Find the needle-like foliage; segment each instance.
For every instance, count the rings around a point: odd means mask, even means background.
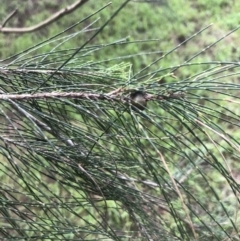
[[[109,23],[111,19],[99,28],[91,29],[93,23],[80,31],[72,31],[82,22],[90,19],[94,14],[59,34],[47,40],[1,62],[0,75],[0,151],[1,155],[0,172],[0,234],[1,240],[239,240],[239,189],[238,162],[240,149],[238,132],[240,115],[239,110],[239,62],[195,62],[196,58],[238,29],[238,28],[209,45],[184,62],[174,66],[159,67],[161,60],[171,57],[184,43],[171,50],[167,51],[147,66],[135,71],[129,60],[139,55],[122,56],[109,60],[108,56],[103,56],[103,60],[94,61],[92,54],[106,48],[123,47],[128,44],[134,44],[124,39],[111,43],[96,45],[90,43]],[[65,42],[90,32],[92,36],[82,46],[71,49],[61,49]],[[138,107],[131,97],[139,92],[143,94],[147,106]],[[184,76],[184,70],[201,66],[202,70],[191,76]],[[209,25],[184,41],[187,42],[199,36]],[[50,52],[40,53],[45,45],[53,46]],[[112,15],[112,19],[126,5],[127,1]]]

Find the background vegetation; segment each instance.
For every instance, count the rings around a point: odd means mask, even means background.
[[[212,23],[213,26],[183,46],[178,52],[176,57],[165,58],[161,61],[161,65],[175,65],[183,62],[195,53],[223,36],[239,24],[239,13],[235,10],[239,8],[239,1],[228,1],[221,0],[211,1],[204,0],[198,1],[187,1],[183,0],[177,1],[172,0],[168,1],[162,1],[133,1],[125,8],[121,12],[118,16],[93,42],[99,43],[110,43],[125,38],[129,41],[134,40],[146,40],[153,39],[156,41],[125,45],[123,49],[122,47],[112,49],[106,48],[102,49],[100,53],[94,53],[94,59],[106,59],[105,55],[109,58],[145,52],[146,53],[156,52],[156,54],[150,56],[146,55],[131,59],[135,68],[142,68],[147,65],[149,60],[156,58],[162,52],[166,52],[181,43],[196,32]],[[49,26],[34,33],[19,35],[1,35],[1,57],[2,59],[26,49],[33,44],[40,42],[79,21],[96,11],[109,2],[102,0],[103,1],[89,2],[69,15]],[[0,16],[2,20],[12,11],[17,8],[19,12],[7,25],[17,27],[29,26],[38,23],[48,17],[53,13],[67,5],[73,3],[73,1],[26,1],[21,4],[16,1],[10,1],[3,0]],[[233,34],[218,45],[212,48],[201,55],[198,60],[204,59],[204,61],[215,60],[225,61],[229,59],[234,60],[238,60],[239,52],[237,45],[238,34]],[[92,26],[92,28],[98,27],[107,20],[113,12],[123,1],[114,1],[107,9],[107,11],[102,11],[96,18],[100,17],[99,21]],[[66,42],[62,48],[70,48],[82,45],[89,36],[86,32],[86,35],[77,37],[70,42]],[[79,30],[86,25],[91,22],[84,22],[79,28]],[[47,45],[46,50],[51,49],[51,46]]]
[[[48,39],[102,8],[108,1],[89,1],[70,15],[34,33],[24,34],[4,34],[0,36],[1,60],[1,92],[12,94],[32,93],[37,88],[39,93],[82,91],[86,93],[106,94],[119,88],[124,88],[122,96],[127,99],[130,91],[142,90],[154,96],[163,97],[161,101],[150,101],[146,111],[133,110],[123,100],[103,101],[99,99],[55,99],[15,101],[4,100],[1,104],[1,150],[2,156],[0,174],[1,186],[1,221],[5,225],[0,229],[3,239],[64,240],[68,239],[87,240],[239,240],[239,220],[238,216],[239,202],[239,113],[238,106],[239,102],[238,35],[240,1],[208,0],[130,1],[108,25],[76,55],[72,56],[108,20],[124,1],[115,1],[100,12],[65,32],[62,38]],[[0,16],[3,20],[9,12],[18,7],[20,12],[7,24],[15,27],[29,26],[40,21],[73,1],[27,1],[19,6],[19,1],[7,1],[3,0]],[[68,60],[60,74],[51,74]],[[28,49],[38,43],[43,43],[38,46]]]

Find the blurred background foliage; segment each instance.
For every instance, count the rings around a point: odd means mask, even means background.
[[[136,58],[130,59],[135,69],[141,69],[147,65],[152,60],[176,46],[201,29],[212,23],[213,26],[183,46],[177,51],[176,56],[172,56],[165,58],[161,61],[161,66],[175,65],[183,62],[190,57],[196,52],[218,39],[234,28],[239,24],[239,15],[238,11],[240,2],[232,0],[228,1],[220,0],[213,1],[201,0],[197,1],[173,0],[158,1],[132,1],[119,14],[92,43],[103,44],[110,43],[120,39],[127,38],[128,41],[145,40],[153,39],[154,41],[135,43],[117,47],[107,47],[98,51],[93,52],[93,60],[104,60],[133,54],[148,53],[155,52],[155,54],[147,55],[140,55]],[[40,42],[66,28],[96,11],[110,1],[100,0],[102,1],[91,1],[81,7],[75,11],[56,22],[34,33],[20,34],[5,34],[0,36],[1,59],[19,52],[38,42]],[[19,12],[6,26],[21,27],[30,26],[44,20],[52,14],[69,4],[73,3],[73,1],[45,1],[47,0],[38,1],[30,0],[19,3],[19,1],[10,1],[3,0],[0,15],[0,19],[4,19],[10,12],[17,8]],[[197,60],[201,61],[203,57],[205,61],[216,60],[225,61],[229,59],[238,61],[239,51],[237,47],[238,35],[233,34],[221,43],[202,54]],[[89,24],[95,19],[100,18],[91,28],[97,28],[109,18],[115,9],[123,3],[123,0],[115,0],[107,9],[94,18],[85,22],[79,26],[79,30]],[[81,45],[89,38],[90,33],[85,33],[65,43],[60,48],[64,49],[71,48]],[[46,45],[45,51],[51,50],[51,45]]]
[[[54,23],[33,33],[19,34],[0,34],[2,68],[11,71],[1,74],[1,88],[10,93],[29,93],[41,84],[40,91],[71,91],[75,90],[98,93],[106,93],[119,87],[126,86],[130,89],[143,89],[154,95],[169,95],[182,91],[185,96],[161,102],[150,102],[146,111],[131,111],[124,104],[100,101],[55,99],[49,101],[39,100],[22,103],[2,102],[1,106],[2,162],[0,177],[2,184],[2,214],[10,224],[0,230],[5,239],[23,237],[38,240],[70,239],[81,240],[203,240],[239,240],[239,163],[239,112],[238,108],[239,82],[238,66],[239,52],[238,46],[239,30],[225,36],[240,24],[239,1],[219,0],[209,1],[205,0],[131,1],[120,12],[83,50],[64,67],[65,75],[54,75],[48,83],[49,72],[21,74],[17,69],[54,70],[63,63],[101,27],[124,1],[114,0],[107,8],[68,31],[65,38],[44,44],[14,57],[8,58],[55,35],[103,7],[108,1],[89,1],[77,10]],[[30,1],[3,1],[0,11],[0,19],[4,19],[13,9],[18,8],[19,12],[6,26],[25,27],[38,23],[74,1]],[[91,72],[88,77],[83,74],[80,79],[75,72],[87,70]],[[69,145],[68,137],[78,143],[77,147]],[[34,117],[47,125],[39,126]],[[32,115],[27,116],[26,111]]]

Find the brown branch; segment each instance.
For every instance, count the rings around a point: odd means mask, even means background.
[[[131,102],[131,96],[127,97],[122,95],[121,93],[125,91],[125,93],[127,93],[131,90],[125,89],[127,90],[120,88],[115,91],[105,94],[90,93],[78,92],[46,92],[31,94],[0,94],[0,100],[20,100],[37,99],[58,98],[63,98],[80,99],[101,100],[116,101],[120,101],[124,103],[129,102]],[[164,100],[175,99],[179,99],[184,97],[184,93],[178,92],[180,93],[171,93],[167,95],[155,95],[147,94],[145,95],[146,101],[153,100]]]
[[[52,16],[36,25],[34,25],[30,27],[20,28],[6,28],[4,27],[6,24],[15,13],[16,12],[11,13],[4,21],[0,28],[0,32],[5,33],[23,33],[32,32],[44,27],[54,22],[64,16],[72,12],[82,5],[88,1],[89,0],[78,0],[74,3],[64,8],[52,15]]]
[[[20,100],[37,99],[56,98],[68,98],[87,99],[98,100],[96,99],[105,100],[109,99],[110,101],[111,97],[106,95],[100,94],[91,93],[75,92],[42,92],[44,93],[28,94],[0,94],[0,100]]]
[[[16,9],[10,13],[5,19],[0,27],[0,29],[4,28],[4,27],[11,18],[16,14],[18,10]]]

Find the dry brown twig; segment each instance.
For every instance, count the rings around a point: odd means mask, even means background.
[[[82,5],[88,1],[89,0],[78,0],[74,3],[64,8],[57,12],[47,19],[37,24],[30,27],[16,28],[10,28],[4,27],[7,23],[17,12],[17,10],[15,10],[7,16],[5,20],[3,22],[0,27],[0,32],[5,33],[23,33],[32,32],[44,27],[54,22],[64,16],[72,12]]]
[[[115,91],[116,92],[113,91],[106,94],[91,93],[79,92],[43,92],[31,94],[25,93],[27,94],[6,94],[1,91],[0,98],[0,100],[22,100],[37,99],[58,98],[82,99],[100,100],[117,101],[125,102],[129,102],[130,98],[123,95],[122,96],[122,92],[125,90],[120,88]],[[171,99],[180,99],[184,97],[184,93],[178,92],[180,93],[171,93],[167,95],[156,95],[146,94],[146,99],[147,101],[152,100],[157,100],[159,101]],[[124,92],[129,92],[129,89]]]
[[[4,27],[11,18],[16,14],[18,10],[16,9],[10,13],[4,20],[1,26],[0,25],[0,29],[4,28]]]

